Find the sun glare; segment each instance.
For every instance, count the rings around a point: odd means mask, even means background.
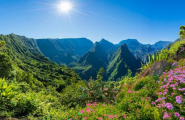
[[[69,12],[72,8],[73,7],[71,3],[67,1],[59,3],[58,8],[60,12]]]

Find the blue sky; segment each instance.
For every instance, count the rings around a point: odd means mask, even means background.
[[[178,33],[180,25],[185,25],[185,12],[184,8],[185,2],[184,0],[71,0],[74,4],[74,9],[83,12],[81,13],[74,11],[69,11],[70,19],[68,18],[67,14],[62,14],[57,17],[57,14],[53,14],[56,12],[56,8],[50,5],[46,4],[42,4],[39,2],[46,3],[56,4],[58,0],[0,0],[0,34],[7,34],[14,33],[19,35],[23,35],[30,38],[74,38],[85,37],[93,41],[93,42],[101,40],[103,38],[109,40],[110,42],[117,43],[122,40],[130,38],[137,39],[142,43],[147,44],[152,44],[160,40],[167,41],[173,41],[179,37]]]

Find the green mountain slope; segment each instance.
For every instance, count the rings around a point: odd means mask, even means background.
[[[6,42],[6,46],[3,52],[8,54],[10,57],[15,70],[15,76],[18,76],[16,77],[23,75],[23,73],[27,74],[31,74],[31,76],[35,79],[40,81],[46,86],[50,85],[57,86],[58,91],[60,91],[67,85],[71,83],[71,79],[74,78],[77,80],[80,80],[79,76],[75,73],[75,71],[70,68],[63,65],[57,65],[57,64],[50,61],[44,56],[43,56],[38,48],[36,40],[27,38],[22,36],[19,36],[12,34],[8,35],[0,35],[0,41],[4,41]]]
[[[111,80],[115,80],[121,77],[121,76],[125,76],[128,72],[128,69],[130,69],[134,75],[138,68],[139,69],[141,64],[141,60],[139,59],[137,60],[132,54],[127,47],[126,44],[124,44],[115,52],[110,55],[109,50],[107,48],[107,53],[101,43],[97,42],[96,42],[89,52],[87,53],[79,59],[78,63],[74,63],[69,65],[74,68],[81,77],[83,79],[88,79],[92,76],[93,80],[94,78],[95,80],[97,73],[102,66],[106,71],[104,75],[104,80],[108,80],[107,79]]]
[[[107,53],[103,50],[101,45],[99,44],[101,43],[96,42],[93,46],[89,52],[88,52],[83,56],[79,59],[78,64],[75,64],[77,65],[71,64],[70,66],[74,65],[75,66],[73,68],[75,69],[82,79],[84,79],[88,80],[90,77],[91,75],[94,78],[96,78],[97,73],[100,68],[102,67],[106,68],[108,64],[107,55]]]
[[[131,70],[133,76],[141,66],[141,60],[138,59],[138,60],[135,58],[129,50],[126,44],[123,44],[112,57],[111,61],[110,62],[108,67],[107,68],[107,76],[109,76],[109,79],[112,80],[117,80],[115,79],[122,77],[120,76],[125,76],[128,72],[128,70]]]

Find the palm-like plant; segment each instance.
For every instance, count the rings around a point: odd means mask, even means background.
[[[81,100],[85,102],[91,103],[94,102],[98,102],[113,103],[115,102],[116,95],[120,92],[121,88],[121,87],[118,89],[114,89],[114,86],[110,85],[105,85],[105,83],[101,81],[100,83],[95,82],[94,80],[90,80],[90,82],[84,81],[84,82],[86,86],[86,88],[79,87],[81,88],[83,93],[80,97]]]

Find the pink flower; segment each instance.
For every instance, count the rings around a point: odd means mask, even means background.
[[[163,118],[164,119],[169,118],[170,117],[167,112],[165,112]]]
[[[171,109],[169,110],[173,109],[173,105],[171,103],[167,103],[166,105],[168,109]]]
[[[89,112],[90,112],[91,108],[87,108],[86,111]]]
[[[126,118],[126,115],[124,113],[124,118]]]
[[[166,107],[166,105],[164,104],[162,104],[162,107]]]
[[[156,104],[154,103],[156,102],[152,102],[152,105]]]
[[[132,100],[129,101],[132,102]]]
[[[89,103],[87,103],[86,106],[91,106],[91,104]]]
[[[97,102],[94,102],[93,104],[94,106],[98,105]]]
[[[109,115],[108,118],[111,119],[114,117],[111,115]]]
[[[127,92],[127,93],[131,93],[132,91],[129,89]]]
[[[102,106],[105,106],[105,104],[102,104]]]
[[[185,120],[184,117],[180,117],[180,120]]]
[[[87,119],[87,117],[82,118],[85,119]]]
[[[85,112],[82,110],[78,111],[82,114]]]
[[[180,96],[176,96],[176,99],[181,99],[181,97]]]
[[[180,114],[176,112],[175,111],[175,116],[178,117],[180,117]]]
[[[104,118],[101,117],[97,118],[102,120]]]

